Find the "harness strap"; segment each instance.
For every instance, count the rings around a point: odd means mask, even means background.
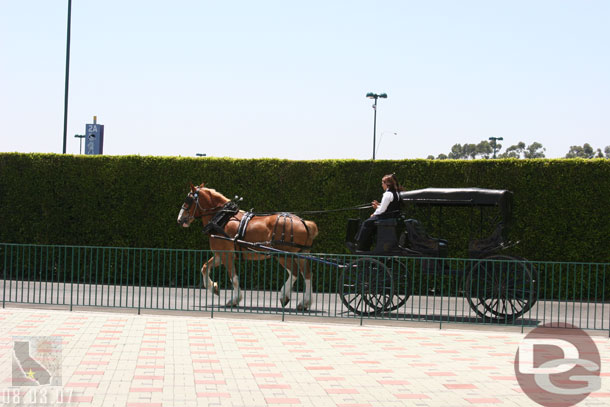
[[[246,212],[243,216],[238,227],[238,230],[236,235],[235,238],[240,240],[245,238],[247,227],[251,219],[255,216],[254,213],[250,212]]]
[[[224,229],[229,220],[239,212],[239,208],[234,202],[230,201],[223,205],[221,209],[212,217],[206,226],[204,226],[203,231],[205,233],[212,234],[219,234],[228,237]]]
[[[270,242],[265,242],[268,244],[294,247],[302,249],[309,249],[313,246],[299,244],[294,242],[294,216],[289,213],[285,212],[278,214]],[[276,241],[275,237],[277,232],[280,219],[284,219],[284,222],[282,226],[281,239]],[[286,242],[287,223],[287,219],[291,220],[290,221],[290,240]],[[308,240],[310,232],[304,220],[299,218],[306,230],[307,234],[307,240]]]

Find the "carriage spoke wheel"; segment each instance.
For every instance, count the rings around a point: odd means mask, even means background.
[[[360,258],[348,264],[343,271],[340,284],[341,288],[340,296],[343,303],[349,310],[357,314],[366,316],[373,315],[387,311],[393,296],[392,276],[384,264],[375,259],[369,258]]]
[[[522,259],[516,257],[503,255],[493,255],[481,260],[474,264],[465,279],[465,294],[472,309],[481,317],[485,319],[490,319],[500,322],[510,322],[526,313],[534,304],[537,298],[536,289],[536,271],[533,265]]]
[[[387,305],[387,311],[393,311],[398,309],[404,305],[410,296],[412,288],[412,277],[405,262],[393,257],[384,263],[385,264],[392,277],[393,289],[394,294]]]

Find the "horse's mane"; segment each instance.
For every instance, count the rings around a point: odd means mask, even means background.
[[[211,197],[214,199],[221,200],[224,204],[224,202],[231,201],[221,193],[212,188],[209,188],[205,187],[210,193]]]

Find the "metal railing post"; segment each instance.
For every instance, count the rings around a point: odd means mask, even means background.
[[[206,306],[207,304],[207,298],[209,294],[211,290],[212,303],[211,308],[211,319],[213,319],[214,315],[214,302],[216,294],[214,292],[214,282],[210,288],[209,285],[206,289]],[[206,273],[209,279],[210,277],[211,270],[207,269],[206,268]],[[219,301],[220,299],[220,291],[219,292]],[[220,281],[217,283],[220,284]],[[209,284],[209,280],[208,278],[208,282]],[[219,289],[220,290],[220,286]]]
[[[441,290],[440,297],[440,305],[439,324],[439,330],[442,330],[442,310],[443,300],[444,280],[444,275],[445,259],[441,259],[441,285],[440,292]],[[456,299],[457,297],[457,291],[456,293]],[[435,274],[436,272],[436,267],[435,269]],[[435,297],[436,295],[436,290],[435,292]],[[435,279],[436,281],[436,277],[435,275]],[[450,269],[451,271],[451,266]]]
[[[2,250],[4,254],[4,264],[3,283],[3,301],[2,305],[4,309],[5,307],[6,293],[6,285],[7,265],[7,256],[8,258],[7,251],[7,247],[3,246]]]
[[[71,262],[71,278],[70,285],[71,289],[70,298],[70,311],[74,310],[73,309],[73,294],[74,274],[74,254],[72,251]],[[67,247],[66,250],[67,252]]]
[[[140,253],[139,271],[138,290],[138,315],[142,314],[141,313],[141,297],[142,277],[142,253],[141,249],[139,255]]]

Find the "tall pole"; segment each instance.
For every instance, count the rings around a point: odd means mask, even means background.
[[[66,152],[67,142],[67,130],[68,108],[69,74],[70,52],[71,25],[71,6],[72,0],[68,0],[67,32],[66,55],[65,85],[64,106],[64,112],[63,135],[63,154],[67,153]]]
[[[373,141],[373,154],[372,159],[375,160],[376,140],[376,123],[377,103],[377,98],[375,98],[375,101],[373,106],[374,112],[374,122]]]
[[[377,102],[378,98],[387,98],[387,94],[385,93],[378,94],[371,92],[370,92],[366,94],[366,97],[370,99],[374,99],[373,110],[374,108],[374,119],[373,140],[373,154],[372,159],[375,160],[376,140],[376,122],[377,106]]]

